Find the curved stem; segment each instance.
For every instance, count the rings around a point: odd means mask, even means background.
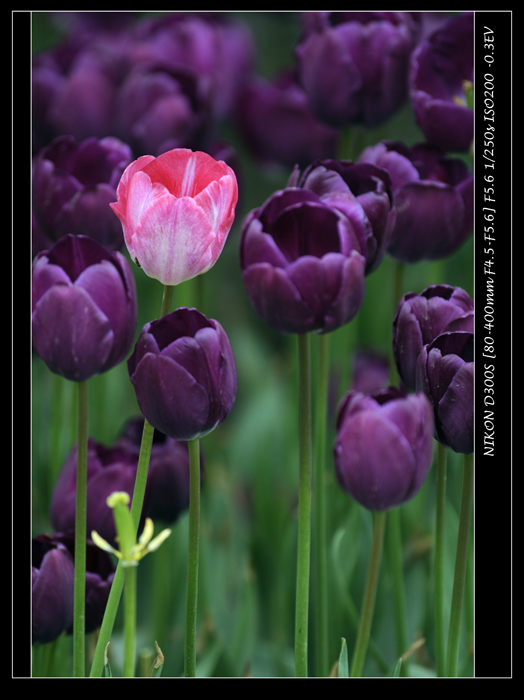
[[[73,633],[73,677],[85,677],[85,597],[86,575],[86,513],[87,491],[87,455],[88,433],[88,392],[87,381],[77,382],[77,394],[78,406],[77,423],[78,427],[77,442],[76,502],[75,507],[75,541],[74,564],[74,610]]]
[[[299,387],[299,444],[298,533],[295,626],[295,677],[308,677],[308,625],[311,519],[311,480],[312,460],[311,437],[311,359],[309,334],[298,335]]]
[[[434,601],[436,668],[437,677],[445,677],[445,661],[446,653],[444,607],[444,553],[445,531],[446,471],[447,451],[441,443],[437,441],[437,472],[436,476],[437,482],[436,511],[435,551],[434,568]]]
[[[196,677],[196,639],[198,584],[199,552],[200,506],[200,455],[199,438],[195,439],[188,441],[190,464],[190,488],[188,558],[186,604],[185,641],[185,658],[184,673],[185,677]]]
[[[160,316],[161,318],[170,312],[172,305],[173,294],[174,290],[174,286],[164,285]]]
[[[473,495],[474,473],[473,467],[474,463],[473,454],[464,455],[462,495],[456,556],[454,580],[451,605],[450,623],[448,633],[447,664],[447,677],[457,677],[461,623],[467,563],[467,556]]]
[[[318,362],[318,393],[316,403],[316,413],[314,495],[314,521],[315,585],[316,619],[317,630],[316,637],[317,661],[317,675],[324,677],[329,674],[328,620],[327,565],[325,469],[326,424],[328,372],[329,368],[329,336],[325,334],[318,334],[319,357]]]
[[[116,616],[124,583],[124,571],[120,562],[117,567],[111,588],[98,639],[90,674],[91,677],[100,677],[103,670],[105,649],[110,639]],[[154,431],[153,426],[145,419],[144,426],[133,495],[131,506],[131,512],[137,531],[140,519],[144,496]]]
[[[373,539],[372,543],[368,573],[360,624],[350,674],[351,677],[360,677],[362,673],[368,646],[375,602],[383,543],[386,519],[386,511],[374,513]]]

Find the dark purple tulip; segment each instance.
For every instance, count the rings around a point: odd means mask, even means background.
[[[187,442],[172,439],[158,430],[154,430],[143,509],[143,517],[150,517],[154,522],[161,521],[167,523],[174,523],[189,506],[189,454]],[[115,446],[118,449],[124,449],[134,456],[136,465],[138,461],[144,422],[143,417],[129,421]],[[204,454],[200,444],[200,467],[202,480],[204,467]]]
[[[329,332],[352,320],[360,308],[364,295],[364,279],[365,259],[360,250],[359,240],[349,219],[338,210],[323,201],[320,196],[309,190],[291,187],[274,193],[261,207],[250,212],[243,222],[240,246],[240,263],[245,288],[255,310],[274,329],[283,333]]]
[[[414,497],[422,486],[432,463],[433,447],[433,413],[428,399],[422,394],[406,395],[391,386],[370,396],[354,391],[349,392],[340,405],[337,420],[337,436],[334,449],[335,470],[341,488],[365,508],[374,511],[383,511],[399,506]]]
[[[383,258],[395,220],[395,211],[393,207],[393,196],[391,190],[391,179],[388,172],[371,163],[354,163],[350,161],[322,160],[311,163],[299,178],[296,170],[288,183],[310,190],[319,195],[324,202],[341,211],[351,222],[359,240],[361,250],[366,258],[366,275],[375,270]]]
[[[211,112],[209,86],[202,77],[190,68],[183,66],[173,66],[166,62],[149,61],[138,64],[134,69],[129,71],[115,95],[114,122],[114,132],[131,146],[136,156],[147,155],[157,156],[166,151],[181,147],[195,148],[205,139],[210,123]]]
[[[474,364],[473,357],[474,335],[470,332],[458,330],[441,334],[422,349],[417,362],[416,386],[418,391],[423,391],[429,398],[433,406],[435,417],[435,435],[438,441],[455,452],[469,455],[473,450],[474,384]]]
[[[119,446],[109,448],[88,438],[87,472],[86,528],[88,533],[95,529],[105,540],[112,542],[115,536],[115,528],[113,512],[106,502],[107,496],[116,491],[126,492],[132,497],[135,482],[138,459],[136,453]],[[70,452],[58,477],[51,501],[50,518],[54,531],[63,532],[74,529],[75,525],[76,496],[77,452],[76,445]]]
[[[410,13],[398,12],[309,12],[305,14],[303,34],[296,48],[296,56],[300,80],[309,97],[312,109],[318,118],[337,129],[356,122],[373,128],[384,122],[400,107],[407,97],[409,60],[418,32],[418,24]]]
[[[72,556],[65,545],[57,538],[46,535],[40,535],[32,539],[32,644],[45,644],[53,641],[69,628],[73,621],[74,561]]]
[[[434,340],[439,334],[452,330],[464,330],[473,331],[473,303],[468,293],[460,288],[441,284],[429,286],[419,294],[412,292],[405,294],[399,302],[393,324],[393,351],[398,372],[400,377],[408,389],[415,390],[417,359],[423,347]]]
[[[472,107],[468,102],[467,92],[473,89],[474,48],[473,35],[474,17],[473,12],[466,12],[452,17],[419,45],[412,55],[409,79],[410,96],[416,120],[428,141],[446,151],[467,152],[472,145],[474,120]]]
[[[130,350],[136,329],[137,309],[135,281],[128,261],[117,251],[111,254],[101,245],[87,236],[65,235],[49,250],[38,254],[33,263],[32,280],[32,339],[34,349],[50,370],[70,380],[79,382],[106,371],[120,363]]]
[[[121,39],[112,36],[110,41],[88,34],[75,34],[53,49],[42,53],[34,58],[32,68],[32,119],[33,141],[38,150],[60,134],[69,134],[79,141],[92,137],[103,138],[113,133],[112,128],[114,93],[119,78],[120,64]],[[118,43],[118,51],[114,49]]]
[[[124,241],[120,222],[108,205],[116,199],[116,189],[124,170],[134,158],[130,147],[116,138],[108,137],[102,139],[90,138],[78,143],[70,136],[59,136],[38,154],[33,163],[33,216],[37,225],[36,233],[40,242],[37,252],[48,248],[66,234],[87,235],[96,240],[110,250],[118,250],[123,247]]]
[[[237,389],[237,379],[235,363],[229,340],[223,328],[217,321],[207,318],[196,309],[181,308],[159,319],[146,324],[141,332],[128,363],[130,379],[135,389],[138,404],[144,416],[156,429],[177,440],[189,440],[204,436],[225,420],[233,406]]]
[[[108,554],[95,545],[89,537],[86,541],[86,575],[85,598],[85,633],[89,634],[101,626],[116,567]],[[53,535],[53,539],[65,545],[74,558],[74,552],[75,538],[74,531],[70,531]],[[65,631],[69,635],[73,633],[73,624]]]
[[[428,144],[422,144],[409,148],[399,142],[384,141],[364,150],[358,161],[372,163],[388,171],[391,177],[396,218],[386,251],[397,260],[407,263],[445,258],[459,248],[471,234],[473,225],[473,175],[462,160],[448,157],[439,149]]]
[[[87,531],[96,530],[106,541],[113,542],[116,533],[113,512],[106,502],[107,496],[116,491],[127,492],[132,499],[135,482],[144,420],[139,418],[131,420],[113,446],[108,447],[89,438],[88,445],[87,509]],[[189,456],[187,442],[173,440],[155,429],[152,444],[141,522],[147,517],[173,524],[187,508],[189,501]],[[50,515],[53,528],[58,531],[73,530],[75,522],[76,473],[77,465],[75,446],[69,454],[57,480],[52,499]],[[201,453],[201,466],[203,461]]]
[[[238,102],[236,116],[240,132],[249,148],[261,163],[270,164],[275,163],[290,167],[296,166],[304,167],[314,160],[334,157],[337,151],[339,136],[338,131],[318,121],[312,114],[306,94],[287,71],[271,82],[260,77],[253,77],[245,87]]]
[[[244,82],[250,74],[255,60],[254,44],[248,26],[227,13],[215,12],[174,12],[158,17],[147,17],[138,25],[137,38],[147,47],[151,57],[174,66],[189,68],[197,74],[209,87],[210,92],[211,114],[213,120],[220,120],[230,113]]]

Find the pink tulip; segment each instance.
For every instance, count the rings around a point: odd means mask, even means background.
[[[140,157],[125,169],[117,189],[117,202],[110,205],[122,223],[125,241],[132,259],[148,275],[167,285],[175,285],[207,271],[214,265],[222,250],[233,222],[238,195],[238,187],[234,171],[223,161],[217,161],[206,153],[182,148],[166,152],[155,158],[149,155]]]

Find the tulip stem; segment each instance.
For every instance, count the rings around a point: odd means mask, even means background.
[[[190,465],[190,491],[189,514],[188,560],[187,579],[185,636],[185,660],[184,673],[185,677],[196,677],[196,641],[199,551],[200,499],[200,453],[199,438],[188,441]]]
[[[123,676],[129,678],[135,677],[136,641],[136,606],[137,584],[137,566],[127,566],[124,570],[124,649]]]
[[[316,589],[315,594],[317,631],[316,636],[317,658],[317,676],[327,676],[329,671],[328,625],[327,566],[326,509],[325,478],[325,462],[327,395],[329,360],[329,334],[318,334],[318,393],[316,401],[316,430],[314,490],[314,531]]]
[[[311,358],[310,337],[308,333],[298,335],[299,391],[299,450],[298,525],[296,599],[295,624],[295,677],[308,677],[308,619],[309,597],[311,518],[311,484],[312,462],[311,431]]]
[[[174,286],[168,285],[164,285],[160,316],[160,318],[170,313],[172,305],[173,294],[174,290]]]
[[[464,596],[468,546],[473,496],[474,472],[474,463],[473,454],[464,455],[462,495],[455,567],[453,590],[452,595],[450,621],[448,633],[447,662],[447,677],[457,677],[460,636],[462,612]]]
[[[124,571],[120,561],[116,569],[98,639],[91,668],[90,677],[100,677],[103,671],[104,663],[104,653],[112,632],[124,583]],[[154,427],[145,419],[144,424],[140,451],[131,507],[131,513],[137,532],[140,520],[144,497],[154,432]]]
[[[73,660],[73,677],[85,677],[85,597],[86,575],[86,533],[87,467],[88,419],[88,389],[86,381],[77,382],[77,399],[78,403],[77,424],[77,462],[76,483],[75,528],[74,577]]]
[[[360,677],[362,673],[368,646],[374,609],[383,544],[386,520],[386,511],[382,511],[374,513],[373,536],[367,580],[359,629],[350,673],[350,677]]]
[[[388,511],[387,516],[387,522],[388,536],[387,540],[388,546],[389,563],[393,584],[396,626],[397,644],[397,650],[399,657],[405,653],[408,647],[407,640],[405,587],[404,583],[402,559],[402,540],[401,533],[400,508],[396,507]],[[405,676],[407,672],[405,661],[401,666],[400,673],[401,676]]]
[[[435,629],[436,669],[437,677],[443,677],[445,673],[445,657],[446,653],[444,607],[444,557],[445,523],[446,477],[447,450],[441,443],[437,441],[437,468],[436,477],[437,481],[435,549],[434,568],[434,595]]]

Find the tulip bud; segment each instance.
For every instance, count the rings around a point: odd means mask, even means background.
[[[470,454],[473,450],[474,388],[473,333],[465,331],[453,331],[440,334],[430,343],[423,348],[417,361],[416,387],[418,391],[423,391],[431,401],[435,416],[435,437],[444,445],[461,454]]]
[[[128,363],[130,379],[135,389],[138,404],[144,416],[156,429],[177,440],[191,440],[207,434],[224,421],[233,406],[237,389],[237,379],[235,363],[229,340],[223,328],[217,321],[208,319],[196,309],[180,308],[158,320],[146,324],[141,332]]]
[[[416,363],[423,346],[433,341],[436,336],[448,330],[473,330],[473,303],[467,292],[460,288],[442,284],[429,286],[419,294],[412,292],[405,294],[399,302],[393,324],[393,351],[399,375],[408,389],[415,390],[416,380]]]
[[[220,255],[233,222],[238,195],[238,187],[234,171],[222,161],[217,161],[205,153],[182,148],[166,152],[157,157],[142,156],[127,167],[117,188],[117,202],[110,205],[122,223],[125,241],[131,257],[148,275],[167,285],[176,285],[205,272],[213,266]]]
[[[404,395],[400,390],[391,387],[368,396],[356,391],[350,391],[340,405],[337,420],[337,435],[334,450],[335,470],[341,488],[365,508],[374,511],[384,511],[398,506],[414,497],[421,487],[431,466],[433,451],[433,416],[430,403],[423,394]]]
[[[109,253],[97,242],[86,236],[66,235],[49,250],[38,254],[33,263],[32,286],[32,339],[34,348],[50,370],[72,381],[80,382],[110,369],[120,363],[128,353],[136,331],[137,306],[135,282],[128,262],[119,252]]]

